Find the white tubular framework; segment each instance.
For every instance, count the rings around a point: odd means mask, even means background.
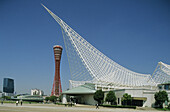
[[[77,33],[62,20],[43,5],[43,6],[51,15],[58,23],[61,27],[63,31],[63,35],[64,41],[70,67],[72,78],[73,81],[69,81],[76,86],[75,82],[82,84],[83,83],[88,82],[100,84],[106,84],[111,85],[117,87],[132,87],[151,86],[155,86],[156,84],[152,79],[150,74],[142,74],[131,71],[118,64],[106,56],[94,47],[82,37]]]
[[[162,62],[159,62],[153,74],[152,75],[153,80],[157,83],[159,84],[166,83],[170,81],[170,65],[168,65]]]

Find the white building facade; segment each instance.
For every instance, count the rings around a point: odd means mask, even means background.
[[[117,105],[123,105],[122,102],[123,95],[126,93],[132,97],[132,103],[131,105],[142,107],[154,107],[155,102],[155,98],[154,97],[155,93],[163,90],[167,92],[170,101],[170,83],[167,84],[162,84],[157,86],[159,87],[155,88],[149,88],[145,87],[137,88],[110,88],[105,86],[103,87],[92,84],[87,84],[76,87],[67,91],[63,92],[63,103],[66,103],[71,102],[69,101],[76,103],[92,105],[96,105],[97,102],[94,100],[93,96],[96,90],[100,90],[104,91],[105,95],[104,101],[105,100],[107,93],[111,90],[113,90],[115,93],[117,100]],[[70,99],[71,96],[74,100],[75,101],[72,101]],[[69,96],[69,100],[68,97],[65,96]],[[104,103],[107,104],[107,102]]]
[[[39,95],[43,96],[44,94],[44,92],[42,90],[38,89],[31,89],[31,95]]]

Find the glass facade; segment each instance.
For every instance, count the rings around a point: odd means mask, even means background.
[[[14,93],[14,80],[9,78],[4,78],[3,83],[3,92],[8,93]]]
[[[170,85],[169,84],[165,84],[167,85],[164,85],[164,89],[166,90],[170,90]]]

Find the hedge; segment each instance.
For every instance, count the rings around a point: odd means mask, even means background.
[[[124,105],[101,105],[104,107],[117,108],[129,108],[136,109],[136,106],[132,106]]]

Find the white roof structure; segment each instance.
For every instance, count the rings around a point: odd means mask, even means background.
[[[77,86],[85,83],[86,82],[94,83],[99,84],[104,84],[117,87],[131,87],[152,86],[156,86],[156,83],[152,79],[150,74],[145,74],[137,73],[127,69],[120,65],[115,62],[106,56],[101,52],[98,50],[88,42],[76,32],[62,20],[52,12],[43,5],[43,6],[51,15],[58,23],[61,26],[65,45],[66,50],[69,63],[70,71],[72,76],[72,80],[70,81],[72,85],[73,86]],[[170,65],[165,65],[168,66]]]
[[[170,65],[166,64],[162,62],[159,62],[155,70],[152,75],[153,80],[157,83],[159,84],[169,82],[170,80]]]

